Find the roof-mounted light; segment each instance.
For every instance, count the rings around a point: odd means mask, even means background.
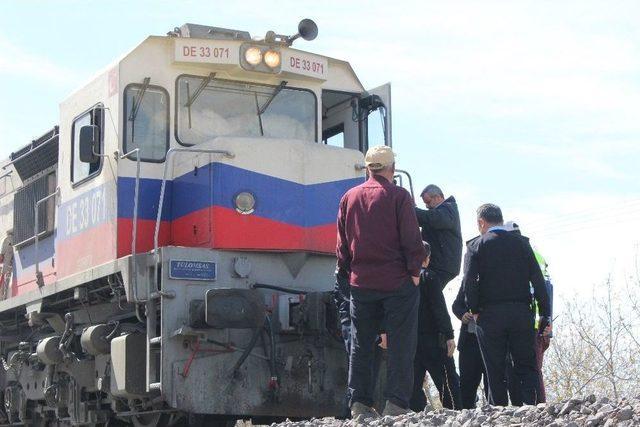
[[[279,73],[281,69],[281,53],[278,47],[258,43],[249,43],[243,44],[240,48],[240,64],[245,70],[272,73]]]
[[[246,50],[244,54],[244,58],[247,63],[253,66],[257,66],[258,65],[262,62],[263,56],[261,49],[258,47],[251,47],[247,49]]]
[[[280,66],[281,61],[281,57],[280,52],[273,50],[269,50],[265,52],[264,57],[264,61],[267,66],[273,69],[273,68]]]

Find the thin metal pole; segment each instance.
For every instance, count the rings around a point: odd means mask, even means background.
[[[42,203],[58,195],[59,191],[59,187],[58,186],[54,192],[41,199],[36,202],[35,207],[34,235],[35,243],[35,258],[36,282],[39,287],[44,287],[44,282],[42,274],[39,269],[39,256],[38,252],[39,246],[39,208]]]
[[[140,163],[139,148],[136,148],[120,157],[122,159],[128,158],[135,153],[136,155],[136,173],[134,191],[133,223],[132,226],[132,245],[131,249],[134,274],[133,285],[133,296],[134,302],[146,302],[146,299],[142,300],[138,299],[137,284],[138,272],[137,263],[135,259],[135,256],[137,252],[137,233],[138,211],[139,190],[140,174]]]
[[[188,147],[173,147],[168,150],[165,161],[159,201],[155,227],[154,234],[154,253],[156,257],[156,261],[159,261],[158,249],[159,245],[159,232],[166,185],[166,175],[174,153],[188,152],[197,153],[221,154],[229,158],[233,158],[236,156],[229,151],[225,150],[204,149]]]
[[[150,284],[154,286],[154,290],[148,289],[148,298],[149,300],[164,296],[172,298],[176,295],[160,291],[158,284],[158,264],[160,263],[159,246],[159,232],[166,188],[167,172],[174,153],[190,152],[192,153],[221,154],[229,158],[234,158],[235,156],[232,152],[225,150],[208,149],[188,147],[173,147],[168,150],[166,155],[161,186],[154,233],[154,274]]]

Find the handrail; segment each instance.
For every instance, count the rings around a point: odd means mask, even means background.
[[[154,248],[153,252],[155,261],[154,266],[154,275],[152,280],[154,284],[156,284],[154,291],[148,290],[148,299],[152,299],[161,296],[171,296],[161,292],[157,285],[157,266],[160,261],[159,254],[159,231],[161,222],[161,218],[164,201],[165,190],[166,188],[167,172],[174,153],[186,152],[212,154],[221,154],[229,158],[234,158],[235,156],[232,152],[225,150],[219,150],[199,148],[189,147],[174,147],[167,150],[163,172],[158,207],[154,232]]]
[[[35,239],[34,241],[35,245],[34,249],[35,253],[35,266],[36,282],[39,288],[44,287],[44,281],[43,276],[39,269],[39,258],[38,254],[39,242],[39,208],[42,203],[52,198],[55,198],[59,193],[60,189],[58,186],[54,192],[37,201],[35,205],[35,210],[34,233]]]
[[[137,250],[137,233],[138,211],[139,192],[140,172],[140,148],[136,148],[120,156],[120,159],[130,158],[131,155],[136,154],[136,175],[134,189],[133,219],[132,230],[132,242],[131,251],[133,266],[133,295],[134,302],[146,302],[146,299],[142,300],[138,298],[137,280],[138,276],[138,271],[137,264],[135,257]]]
[[[161,184],[161,188],[157,214],[154,232],[154,253],[156,257],[156,262],[159,261],[158,249],[159,245],[158,238],[159,240],[159,232],[166,185],[166,177],[170,161],[174,158],[171,156],[175,153],[188,152],[210,154],[222,154],[229,158],[234,158],[235,156],[232,152],[225,150],[219,150],[199,148],[189,147],[173,147],[168,150],[166,156],[163,172],[163,176]]]
[[[415,198],[412,180],[411,176],[407,171],[403,170],[396,169],[396,173],[402,174],[406,175],[409,181],[409,185],[412,198],[416,199]]]
[[[11,176],[14,171],[15,170],[11,169],[10,170],[1,175],[0,176],[0,180],[4,180],[6,178],[10,178],[11,185],[13,190],[15,190],[15,186],[13,185],[13,181],[11,177]],[[5,183],[5,186],[4,191],[0,194],[0,198],[3,197],[9,193],[7,190],[7,186]]]
[[[398,182],[397,182],[400,187],[403,187],[403,183],[404,183],[403,179],[403,175],[401,174],[395,174],[394,176],[394,180],[398,179]]]

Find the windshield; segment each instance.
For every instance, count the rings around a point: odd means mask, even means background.
[[[180,143],[187,145],[197,144],[219,136],[285,138],[316,141],[316,98],[311,91],[286,87],[286,82],[282,82],[280,86],[269,86],[246,83],[223,81],[209,78],[184,76],[177,79],[177,137]]]

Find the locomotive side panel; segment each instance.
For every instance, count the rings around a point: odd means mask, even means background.
[[[116,182],[118,162],[116,153],[119,149],[118,134],[118,95],[114,77],[117,72],[117,66],[100,74],[81,90],[77,91],[60,104],[60,149],[58,185],[60,189],[57,217],[57,230],[55,242],[56,261],[59,280],[87,271],[116,259]],[[80,128],[86,125],[98,125],[100,142],[98,150],[99,157],[95,163],[81,162],[79,156],[79,138]]]

